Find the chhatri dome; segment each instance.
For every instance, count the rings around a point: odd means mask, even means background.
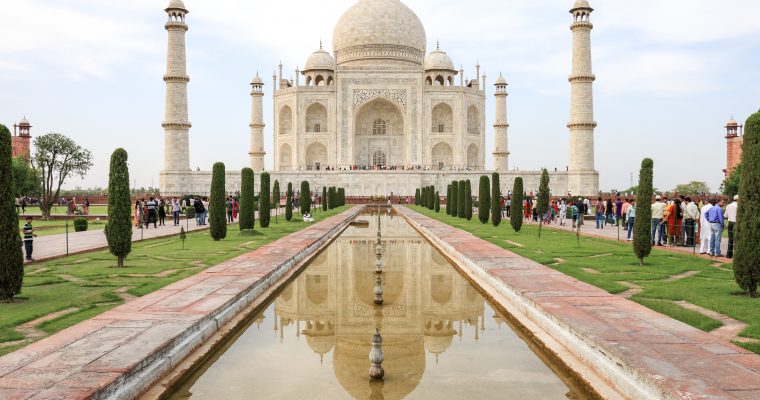
[[[382,58],[392,58],[422,64],[427,42],[424,26],[416,14],[399,0],[359,0],[356,4],[347,10],[340,18],[334,30],[333,47],[339,64],[352,61]]]
[[[447,53],[441,50],[439,45],[437,45],[435,50],[426,56],[424,65],[426,70],[438,70],[457,71],[452,60],[447,54]]]
[[[333,57],[327,52],[323,49],[320,41],[320,48],[311,55],[309,57],[306,62],[305,66],[303,70],[305,72],[315,70],[326,70],[333,71],[335,68],[335,61]]]

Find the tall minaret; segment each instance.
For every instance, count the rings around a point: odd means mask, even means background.
[[[494,125],[495,131],[494,170],[497,172],[508,172],[508,158],[509,154],[508,147],[508,128],[509,126],[507,116],[507,83],[503,76],[500,75],[495,84],[495,121]]]
[[[572,72],[569,78],[571,86],[571,104],[570,119],[568,126],[570,133],[570,150],[568,172],[568,189],[574,195],[592,195],[598,193],[598,174],[594,169],[594,131],[597,125],[594,120],[593,109],[593,83],[596,77],[592,72],[591,43],[590,37],[593,26],[589,19],[593,10],[587,0],[577,0],[573,8],[570,12],[573,16],[574,20],[570,28],[573,33],[573,43]]]
[[[191,126],[188,117],[187,85],[189,78],[186,73],[185,33],[189,29],[185,22],[185,17],[188,12],[181,0],[171,0],[166,10],[169,19],[165,26],[168,36],[167,70],[164,80],[166,84],[165,111],[165,118],[162,126],[165,130],[164,157],[164,172],[185,172],[190,170],[189,161],[189,130]],[[183,189],[174,185],[162,186],[162,190],[168,187],[175,187],[177,191]]]
[[[259,77],[258,72],[251,82],[252,90],[251,94],[252,98],[252,108],[250,128],[251,128],[251,146],[249,154],[251,158],[251,168],[256,172],[265,171],[264,160],[266,152],[264,150],[264,129],[265,125],[263,119],[263,80]]]

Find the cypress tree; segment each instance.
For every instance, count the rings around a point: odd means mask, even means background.
[[[216,241],[226,238],[227,223],[226,219],[225,188],[225,165],[220,162],[213,164],[209,211],[210,235]]]
[[[435,204],[434,211],[437,213],[441,212],[440,211],[440,197],[439,192],[436,191],[435,194]]]
[[[465,191],[466,193],[465,185],[465,181],[461,179],[458,183],[457,211],[457,215],[460,219],[465,217]]]
[[[311,205],[311,201],[310,197],[311,193],[308,181],[301,181],[300,200],[300,210],[302,215],[310,212]]]
[[[742,169],[739,187],[739,199],[735,234],[736,240],[735,248],[734,273],[736,282],[752,298],[758,298],[757,288],[760,283],[760,241],[760,193],[758,189],[760,185],[760,110],[746,120],[742,148]]]
[[[450,208],[451,202],[451,184],[448,184],[447,186],[446,203],[445,210],[447,215],[450,215],[451,213],[451,206]]]
[[[270,174],[264,171],[261,175],[261,182],[259,206],[259,212],[260,226],[263,228],[268,228],[270,223],[271,213],[271,203],[270,180]]]
[[[488,176],[484,175],[480,177],[479,185],[478,208],[478,216],[479,220],[482,224],[486,224],[489,220],[490,206],[490,182]]]
[[[428,188],[427,186],[423,186],[421,190],[421,204],[423,207],[427,207],[428,205],[428,196],[427,194]]]
[[[23,265],[22,241],[19,232],[17,215],[15,207],[14,182],[12,164],[12,154],[11,135],[6,126],[0,124],[0,301],[12,302],[15,296],[21,292],[24,272]]]
[[[280,193],[279,180],[275,180],[273,185],[272,196],[272,207],[275,211],[275,216],[278,216],[281,195]]]
[[[497,228],[500,224],[502,219],[501,206],[501,196],[499,174],[495,172],[492,174],[491,185],[492,183],[491,204],[491,212],[492,224]]]
[[[513,187],[510,209],[510,224],[515,232],[520,232],[523,221],[523,195],[524,191],[523,184],[523,177],[516,177]]]
[[[541,228],[543,224],[543,217],[548,211],[549,203],[550,199],[549,178],[548,171],[544,168],[542,171],[541,175],[537,201],[537,210],[540,218],[539,223],[538,235],[540,239],[541,233]]]
[[[328,190],[328,209],[333,209],[336,207],[335,200],[335,188],[331,186]]]
[[[293,212],[293,191],[292,184],[290,181],[287,186],[286,197],[286,210],[285,215],[286,221],[290,221],[292,220]]]
[[[652,247],[651,226],[651,207],[650,205],[653,194],[653,161],[646,157],[642,162],[640,171],[638,187],[636,210],[636,215],[634,223],[633,240],[633,252],[639,260],[642,267],[644,264],[644,260],[651,252]],[[579,218],[583,217],[579,212]]]
[[[108,212],[109,218],[105,229],[109,250],[117,259],[117,268],[124,268],[124,260],[131,251],[132,237],[132,212],[129,173],[127,164],[128,154],[124,149],[119,148],[114,151],[111,158],[108,192]]]
[[[420,205],[420,190],[421,189],[417,188],[415,194],[415,205],[418,206]]]
[[[344,206],[345,204],[345,188],[342,188],[342,186],[339,190],[340,199],[339,204],[340,206]]]
[[[472,219],[472,203],[471,186],[471,182],[468,178],[465,183],[465,217],[468,221]]]
[[[239,227],[240,231],[253,230],[254,228],[255,208],[254,203],[254,173],[252,169],[246,167],[241,170],[241,193],[240,206]]]
[[[457,205],[459,193],[459,186],[458,181],[454,180],[451,185],[451,214],[449,214],[453,217],[458,217],[458,207]]]
[[[322,209],[323,211],[327,211],[328,209],[327,190],[327,186],[323,186],[322,195],[322,200],[321,198],[322,205]]]
[[[428,207],[430,210],[434,210],[435,206],[435,191],[433,186],[429,186],[428,189]]]

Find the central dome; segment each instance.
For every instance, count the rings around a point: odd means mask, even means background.
[[[359,0],[359,2],[346,11],[337,23],[334,32],[333,48],[339,65],[349,62],[365,60],[394,60],[422,65],[426,46],[426,33],[421,21],[414,12],[398,0]]]

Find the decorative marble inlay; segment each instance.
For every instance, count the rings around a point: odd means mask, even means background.
[[[407,90],[387,89],[355,89],[353,99],[353,110],[356,110],[360,106],[376,98],[381,97],[395,102],[402,106],[405,111],[407,107]]]

